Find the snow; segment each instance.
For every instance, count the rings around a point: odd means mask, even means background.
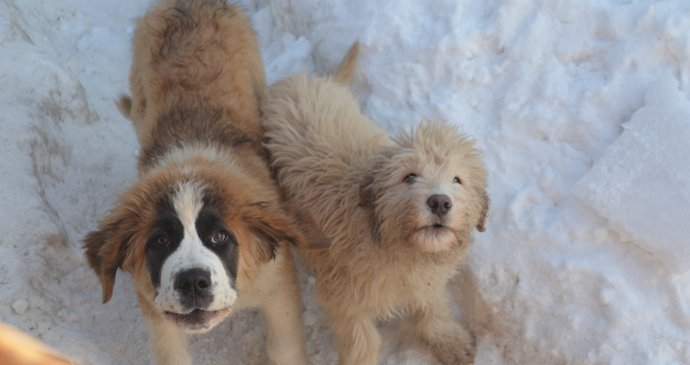
[[[682,274],[690,271],[690,244],[687,225],[690,220],[690,152],[688,145],[690,138],[690,103],[678,89],[676,79],[668,73],[651,87],[645,99],[645,105],[634,113],[630,121],[624,124],[624,132],[606,151],[604,155],[576,186],[575,194],[609,220],[613,226],[620,227],[622,235],[630,237],[643,248],[655,254],[674,273]]]
[[[506,0],[368,1],[242,0],[258,31],[269,82],[297,71],[324,73],[334,69],[349,44],[357,38],[362,43],[361,62],[352,87],[367,114],[391,132],[429,117],[457,123],[483,147],[490,174],[491,211],[486,233],[478,234],[458,277],[448,287],[458,314],[475,332],[478,343],[477,364],[690,364],[690,278],[683,220],[688,208],[687,128],[690,93],[690,2],[683,0]],[[149,7],[151,1],[7,0],[0,2],[0,202],[0,320],[27,331],[84,364],[140,364],[149,361],[146,333],[127,274],[118,274],[112,302],[101,304],[99,283],[84,261],[80,240],[136,176],[136,139],[129,123],[119,115],[112,101],[126,91],[133,21]],[[258,313],[242,312],[209,333],[192,338],[191,349],[199,364],[264,364],[263,323]],[[314,296],[314,281],[302,271],[308,351],[314,364],[334,363],[336,356],[326,321]],[[381,364],[437,364],[402,320],[384,324]],[[629,158],[633,165],[615,165]]]

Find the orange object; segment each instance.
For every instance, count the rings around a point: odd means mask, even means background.
[[[72,365],[76,363],[64,357],[32,337],[16,329],[0,323],[0,364],[5,365]]]

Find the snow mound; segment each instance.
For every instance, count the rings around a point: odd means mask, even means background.
[[[645,98],[645,105],[634,113],[630,121],[624,124],[624,132],[605,153],[588,174],[579,181],[575,188],[575,194],[609,220],[624,236],[628,236],[642,247],[656,255],[673,273],[680,274],[690,271],[690,239],[689,233],[690,214],[690,103],[680,91],[675,78],[668,73],[651,87]]]

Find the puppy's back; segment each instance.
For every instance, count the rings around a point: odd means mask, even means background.
[[[230,120],[236,133],[243,134],[258,144],[262,133],[258,97],[265,87],[265,79],[257,40],[249,20],[242,11],[222,0],[168,0],[160,3],[139,20],[134,36],[134,56],[130,77],[132,100],[122,99],[119,105],[124,114],[133,121],[141,143],[146,144],[155,125],[165,118],[182,119],[179,123],[191,123],[197,120],[212,117]],[[199,134],[202,130],[193,132]]]
[[[336,163],[350,164],[362,160],[370,149],[368,145],[375,146],[388,139],[386,133],[361,113],[358,103],[347,88],[331,79],[301,75],[295,75],[280,81],[268,89],[263,102],[263,121],[268,141],[267,145],[272,153],[275,163],[282,165],[281,161],[286,160],[286,165],[293,165],[296,161],[308,159],[317,162],[320,158],[326,158],[332,163]]]
[[[376,154],[382,147],[394,144],[386,133],[361,113],[358,103],[345,84],[353,77],[358,48],[356,43],[346,55],[334,77],[316,77],[301,75],[292,76],[278,82],[269,88],[262,101],[263,121],[266,132],[266,146],[269,151],[279,184],[288,198],[300,207],[301,214],[316,222],[319,229],[331,236],[338,236],[337,232],[347,228],[342,222],[342,216],[353,217],[360,198],[358,188],[362,182],[361,172],[366,170],[370,157]]]

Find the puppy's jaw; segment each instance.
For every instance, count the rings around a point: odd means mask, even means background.
[[[172,198],[174,210],[183,227],[184,232],[182,240],[173,253],[169,255],[162,266],[160,273],[160,283],[154,301],[155,308],[163,315],[185,330],[193,332],[203,332],[212,328],[223,320],[231,311],[232,306],[237,298],[237,293],[233,287],[233,282],[223,263],[218,256],[204,245],[200,238],[196,228],[196,222],[203,207],[203,188],[194,182],[180,183]],[[193,269],[200,269],[210,273],[210,285],[211,299],[209,303],[197,303],[196,298],[189,304],[189,298],[183,298],[179,292],[175,290],[175,281],[180,273]]]
[[[460,214],[460,207],[456,207],[452,197],[451,200],[454,204],[446,216],[440,217],[432,213],[426,203],[430,196],[441,193],[438,190],[430,193],[420,194],[414,194],[414,198],[416,202],[415,208],[411,213],[411,218],[413,230],[410,239],[414,247],[420,251],[433,253],[447,251],[462,244],[459,232],[464,228],[459,227],[458,220],[456,216]]]
[[[442,227],[426,226],[419,229],[414,233],[414,237],[412,239],[416,248],[423,252],[433,253],[447,251],[456,246],[458,241],[454,232],[449,227]]]
[[[175,313],[165,312],[163,317],[172,322],[182,329],[185,332],[191,334],[197,334],[207,332],[223,321],[226,317],[232,313],[232,309],[228,308],[215,311],[206,311],[196,310],[184,315]]]

